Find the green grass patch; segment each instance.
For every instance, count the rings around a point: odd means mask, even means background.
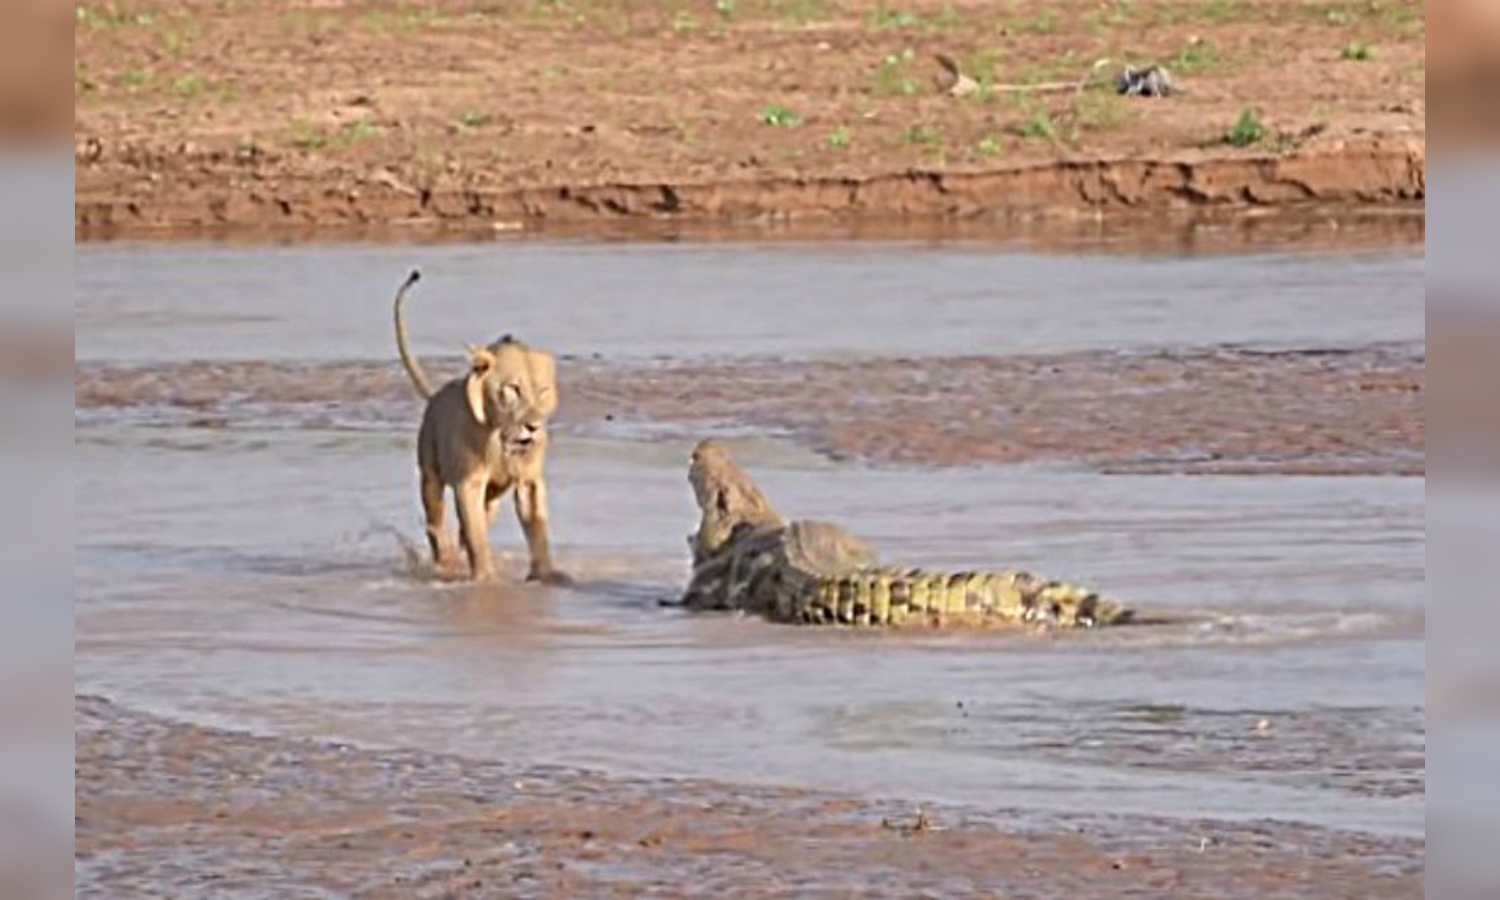
[[[866,16],[866,26],[874,30],[907,29],[916,28],[921,22],[921,17],[916,13],[909,10],[894,8],[881,1]]]
[[[469,110],[460,114],[458,118],[458,124],[463,128],[469,130],[476,130],[486,127],[491,121],[491,117],[486,113],[474,110]]]
[[[840,150],[846,149],[850,146],[851,140],[851,133],[849,128],[841,125],[832,130],[825,140],[826,145],[829,149]]]
[[[1334,3],[1309,3],[1305,5],[1308,15],[1318,23],[1337,28],[1347,28],[1357,26],[1372,28],[1389,33],[1411,34],[1425,29],[1425,10],[1422,0],[1342,0]]]
[[[1223,137],[1223,142],[1231,146],[1243,148],[1256,145],[1264,141],[1269,136],[1269,131],[1255,108],[1245,107],[1236,120]]]
[[[381,127],[375,123],[363,120],[344,124],[338,131],[337,142],[343,146],[350,146],[371,140],[379,136],[382,132]]]
[[[1075,138],[1078,131],[1106,131],[1118,128],[1127,120],[1131,111],[1126,99],[1110,90],[1096,90],[1079,93],[1074,99],[1071,112]]]
[[[903,144],[918,146],[930,146],[938,143],[940,136],[936,129],[930,125],[923,123],[918,123],[905,128],[899,133],[898,138]]]
[[[148,88],[155,80],[155,74],[148,70],[128,70],[115,77],[114,82],[118,87],[133,91]]]
[[[1059,129],[1055,118],[1049,109],[1041,102],[1029,97],[1022,97],[1020,105],[1024,116],[1017,128],[1017,133],[1024,138],[1056,141],[1059,135]]]
[[[798,113],[785,106],[773,104],[764,107],[759,114],[760,120],[764,125],[781,128],[793,128],[800,127],[804,120]]]
[[[366,14],[363,19],[364,26],[371,31],[401,34],[411,34],[435,24],[443,17],[441,11],[435,7],[408,7],[389,10],[376,9]]]
[[[1217,24],[1223,24],[1243,18],[1246,11],[1240,0],[1206,0],[1200,4],[1198,15],[1205,21]]]
[[[906,30],[949,31],[963,28],[968,25],[960,11],[948,3],[935,12],[925,13],[894,7],[882,2],[867,14],[865,24],[870,30]]]
[[[172,84],[172,92],[177,96],[184,99],[191,99],[200,96],[208,88],[208,80],[201,75],[194,73],[190,73],[177,77]]]
[[[115,5],[96,6],[75,4],[75,25],[98,31],[104,31],[130,27],[145,28],[152,27],[156,21],[154,16],[148,12],[132,12],[119,10]]]
[[[305,151],[316,151],[324,149],[329,144],[329,138],[326,132],[314,125],[306,119],[299,118],[293,120],[291,128],[291,145]]]
[[[1367,43],[1360,41],[1353,41],[1344,45],[1340,51],[1340,59],[1347,61],[1353,61],[1362,62],[1374,59],[1375,53],[1373,48]]]
[[[898,52],[890,53],[883,57],[876,67],[872,77],[872,89],[875,94],[881,96],[913,96],[921,92],[921,82],[911,70],[915,59],[915,51],[909,47]]]
[[[1085,22],[1091,32],[1097,36],[1102,36],[1112,31],[1126,27],[1132,23],[1135,6],[1134,0],[1115,0],[1103,3],[1085,16]]]
[[[1057,13],[1051,10],[1043,10],[1028,16],[1006,19],[999,24],[999,29],[1004,35],[1017,34],[1042,35],[1055,33],[1060,26],[1061,20]]]
[[[743,17],[766,21],[777,21],[800,27],[819,22],[825,22],[844,14],[840,4],[834,0],[735,0],[736,14]]]
[[[1223,67],[1225,59],[1215,44],[1204,39],[1195,39],[1186,44],[1168,59],[1167,66],[1172,72],[1185,73],[1204,72]]]

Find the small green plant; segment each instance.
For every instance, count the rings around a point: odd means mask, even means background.
[[[827,136],[826,141],[827,146],[831,149],[839,150],[846,149],[850,146],[851,140],[851,134],[849,129],[845,126],[840,125],[836,128]]]
[[[186,99],[195,97],[203,93],[207,86],[207,81],[202,75],[191,73],[179,77],[172,83],[172,90],[178,96]]]
[[[876,30],[889,29],[907,29],[917,27],[920,23],[920,18],[916,13],[892,8],[881,1],[870,13],[867,19],[869,27]]]
[[[826,21],[836,18],[844,12],[838,0],[771,0],[770,6],[783,18],[803,27],[815,22]]]
[[[1129,112],[1128,104],[1122,97],[1112,91],[1086,91],[1078,94],[1072,104],[1073,137],[1077,137],[1077,132],[1086,130],[1097,131],[1109,130],[1119,127],[1125,120]]]
[[[945,4],[936,15],[929,19],[928,24],[932,29],[941,30],[956,30],[964,28],[968,25],[960,11],[950,4]]]
[[[1268,136],[1269,131],[1261,119],[1258,111],[1248,107],[1242,110],[1235,122],[1224,136],[1224,142],[1235,147],[1248,147],[1262,142]]]
[[[153,73],[145,70],[128,70],[117,77],[116,82],[120,87],[130,90],[134,90],[144,88],[150,85],[154,79]]]
[[[475,130],[482,128],[489,124],[491,120],[489,114],[474,110],[469,110],[460,114],[458,121],[459,125],[464,129]]]
[[[1002,155],[1004,150],[1003,143],[997,136],[991,135],[987,135],[977,142],[976,149],[981,156],[988,158],[994,158]]]
[[[1057,124],[1050,110],[1040,103],[1033,101],[1023,104],[1023,109],[1027,114],[1018,127],[1018,132],[1022,137],[1055,141],[1058,136],[1058,129]]]
[[[691,12],[685,9],[678,9],[673,13],[670,26],[674,32],[689,32],[696,31],[700,24],[696,16]]]
[[[1132,0],[1111,0],[1111,2],[1101,3],[1099,7],[1084,18],[1091,31],[1097,35],[1103,34],[1109,31],[1122,28],[1130,24],[1132,9]]]
[[[373,10],[364,17],[365,24],[371,31],[388,32],[405,35],[413,33],[419,29],[437,22],[441,14],[436,7],[419,9],[399,9],[395,11]]]
[[[884,96],[913,96],[921,91],[921,82],[911,74],[910,67],[915,59],[915,51],[908,46],[899,52],[887,54],[876,67],[874,74],[874,93]]]
[[[1369,44],[1359,41],[1354,41],[1345,45],[1340,52],[1340,58],[1345,61],[1368,61],[1374,59],[1374,50]]]
[[[934,128],[926,124],[919,123],[906,127],[899,133],[899,138],[902,143],[910,145],[932,145],[937,143],[939,136]]]
[[[774,127],[787,128],[795,128],[803,125],[803,118],[794,111],[784,106],[772,104],[763,108],[760,114],[760,119],[763,124]]]
[[[155,20],[152,14],[144,12],[138,13],[129,13],[116,10],[112,5],[108,8],[98,8],[85,5],[75,5],[75,24],[95,30],[110,30],[130,26],[149,28],[154,24]]]
[[[1239,0],[1204,0],[1201,5],[1200,15],[1208,21],[1221,24],[1240,18],[1244,13]]]
[[[728,20],[733,17],[736,10],[736,0],[715,0],[714,7],[716,14],[722,19]]]
[[[1200,72],[1218,67],[1223,63],[1222,55],[1214,44],[1200,38],[1195,38],[1185,45],[1168,59],[1167,65],[1173,71],[1183,73]]]
[[[328,143],[328,136],[324,131],[303,118],[293,119],[291,143],[294,147],[307,151],[316,151],[324,149]]]
[[[1010,33],[1029,34],[1049,34],[1056,31],[1060,21],[1056,12],[1045,10],[1028,17],[1011,22],[1002,27]]]
[[[370,140],[378,136],[381,132],[380,126],[374,123],[366,121],[356,121],[345,124],[339,131],[339,143],[344,146],[350,146]]]

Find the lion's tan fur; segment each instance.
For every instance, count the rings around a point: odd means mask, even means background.
[[[554,356],[507,337],[485,347],[470,347],[471,370],[433,391],[408,346],[402,306],[406,292],[416,281],[415,273],[397,296],[395,314],[398,351],[415,389],[428,399],[418,434],[417,453],[427,537],[438,568],[456,567],[456,550],[446,527],[445,494],[452,489],[463,543],[474,579],[486,581],[496,578],[487,532],[502,496],[513,488],[517,513],[530,553],[529,578],[553,582],[567,580],[551,561],[544,468],[548,442],[547,425],[558,403]]]

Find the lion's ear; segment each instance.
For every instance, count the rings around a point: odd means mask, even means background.
[[[471,358],[471,371],[465,379],[465,392],[468,405],[475,421],[481,425],[487,425],[487,419],[484,400],[484,383],[495,363],[494,355],[487,348],[470,344],[466,346]]]
[[[485,375],[479,371],[469,373],[465,380],[465,393],[469,408],[476,422],[483,426],[487,423],[484,400],[484,385]]]
[[[471,367],[473,372],[477,374],[485,374],[494,366],[495,360],[494,354],[488,348],[476,345],[469,344],[465,346],[471,358]]]
[[[464,382],[465,395],[471,414],[476,422],[481,425],[487,424],[487,417],[485,407],[485,382],[487,375],[477,367],[465,377]]]

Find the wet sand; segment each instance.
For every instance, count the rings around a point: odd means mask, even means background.
[[[1032,819],[999,826],[962,809],[865,800],[817,792],[746,787],[694,780],[632,780],[555,767],[539,769],[400,750],[377,751],[336,744],[285,740],[168,722],[88,696],[76,697],[76,895],[117,898],[242,893],[371,897],[672,896],[727,890],[735,896],[1024,896],[1068,898],[1150,896],[1373,898],[1418,896],[1423,888],[1425,840],[1369,837],[1273,823],[1249,825],[1124,818]]]
[[[560,435],[672,437],[681,442],[708,431],[787,436],[836,460],[939,466],[1035,462],[1080,464],[1110,472],[1280,474],[1422,474],[1425,470],[1424,347],[1404,344],[1339,350],[1265,351],[1243,349],[1022,356],[618,365],[564,359],[559,371],[567,396],[557,423]],[[133,412],[179,424],[223,429],[270,423],[297,425],[383,426],[411,420],[420,412],[403,374],[395,363],[309,365],[223,362],[136,366],[78,365],[75,377],[76,408],[139,419]],[[434,371],[456,371],[458,359],[432,361]]]

